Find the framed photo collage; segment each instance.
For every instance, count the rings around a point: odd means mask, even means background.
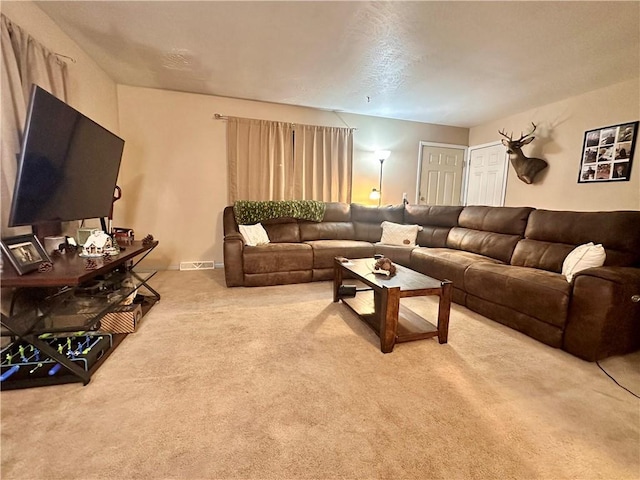
[[[639,122],[634,122],[605,127],[585,132],[580,172],[578,183],[604,182],[615,181],[629,181]]]

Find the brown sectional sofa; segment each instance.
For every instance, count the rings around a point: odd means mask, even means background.
[[[327,203],[323,222],[311,222],[282,217],[263,222],[271,243],[257,246],[246,246],[239,232],[232,206],[224,210],[224,261],[227,286],[258,286],[328,280],[333,276],[333,257],[366,258],[380,252],[395,262],[436,278],[452,280],[454,288],[453,301],[489,318],[509,326],[538,340],[590,361],[640,349],[640,246],[640,211],[578,212],[540,210],[527,207],[437,207],[416,205],[377,207],[340,203]],[[561,273],[564,259],[576,246],[590,241],[603,244],[607,254],[604,266],[583,270],[569,283]],[[416,248],[379,244],[382,234],[381,221],[421,225]]]

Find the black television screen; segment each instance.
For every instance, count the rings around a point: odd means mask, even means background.
[[[37,85],[33,84],[19,158],[18,170],[8,226],[35,225],[42,223],[108,217],[110,212],[124,145],[123,140]]]

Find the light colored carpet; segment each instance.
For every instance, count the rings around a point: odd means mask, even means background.
[[[143,320],[138,331],[128,337],[97,372],[89,385],[74,384],[2,392],[2,479],[129,479],[133,478],[240,479],[401,479],[636,479],[640,477],[640,401],[614,384],[596,366],[540,343],[455,304],[452,308],[448,345],[441,345],[434,339],[397,345],[393,353],[381,354],[377,336],[342,304],[333,304],[330,282],[259,288],[225,288],[222,271],[160,272],[151,283],[164,297]],[[640,353],[605,360],[602,365],[627,387],[640,392]],[[411,306],[424,314],[435,314],[435,299],[410,299]]]

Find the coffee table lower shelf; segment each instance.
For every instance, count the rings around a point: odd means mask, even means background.
[[[401,304],[399,308],[398,321],[395,343],[399,343],[431,338],[438,336],[438,328],[406,306]],[[356,297],[350,298],[341,298],[342,302],[350,308],[355,313],[379,336],[381,322],[375,311],[374,295],[372,291],[359,292]]]

